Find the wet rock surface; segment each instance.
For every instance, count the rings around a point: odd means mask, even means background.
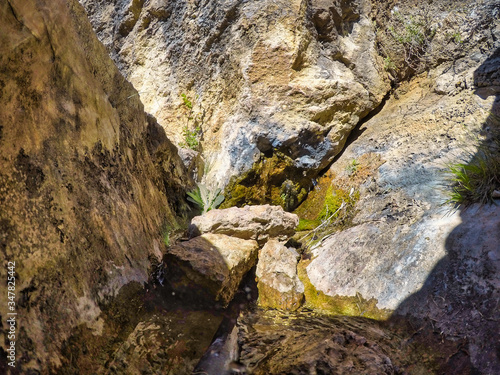
[[[138,283],[128,283],[103,307],[101,317],[101,335],[83,325],[75,327],[61,346],[63,366],[49,371],[43,369],[41,373],[60,374],[147,374],[190,374],[201,357],[210,345],[213,337],[224,318],[224,311],[198,301],[191,303],[172,293],[169,289],[153,281],[145,286]]]
[[[305,310],[286,314],[278,311],[257,309],[243,314],[238,321],[240,353],[239,362],[244,365],[248,374],[350,374],[410,374],[431,373],[464,374],[470,373],[471,367],[467,357],[460,349],[464,341],[445,340],[431,332],[416,332],[403,330],[368,319],[349,317],[327,317]]]

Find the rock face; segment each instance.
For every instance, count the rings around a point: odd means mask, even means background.
[[[295,249],[286,247],[278,241],[269,240],[260,251],[256,272],[258,284],[259,298],[259,305],[265,308],[270,308],[293,311],[298,309],[302,304],[304,297],[304,287],[297,274],[297,264],[300,256]]]
[[[258,246],[257,242],[253,240],[244,240],[221,234],[207,233],[189,240],[170,247],[164,257],[164,261],[167,271],[167,277],[174,289],[189,294],[197,293],[208,294],[215,300],[227,305],[232,299],[242,279],[257,262]]]
[[[306,299],[320,293],[333,298],[349,297],[358,300],[351,311],[361,315],[366,313],[365,302],[369,300],[379,308],[394,311],[393,316],[409,316],[414,320],[431,318],[443,335],[469,338],[467,349],[473,365],[482,374],[496,373],[500,367],[496,346],[500,338],[500,333],[494,311],[500,300],[498,285],[500,266],[498,262],[500,213],[498,206],[474,206],[466,210],[441,205],[448,199],[451,188],[450,176],[446,172],[448,163],[469,162],[471,155],[477,152],[475,133],[487,134],[499,129],[498,73],[500,65],[498,39],[500,24],[488,17],[499,12],[498,5],[480,3],[473,13],[466,14],[470,23],[462,29],[472,34],[468,46],[470,54],[451,63],[445,63],[399,87],[378,114],[360,128],[355,142],[351,143],[330,170],[338,177],[349,178],[349,174],[363,173],[364,164],[358,164],[356,173],[348,167],[372,152],[385,162],[373,175],[354,187],[361,192],[351,228],[330,235],[312,249],[312,261],[306,261],[308,279],[314,287],[306,295]],[[491,22],[488,30],[479,35],[483,22]],[[473,46],[476,40],[480,47]]]
[[[222,234],[238,238],[255,240],[262,245],[269,239],[276,239],[285,243],[295,233],[295,229],[298,224],[299,220],[297,215],[285,212],[280,206],[261,205],[263,206],[246,206],[242,208],[233,207],[226,209],[218,209],[212,210],[201,216],[198,216],[192,219],[189,231],[192,237],[205,233],[211,233]]]
[[[0,68],[0,258],[3,265],[15,261],[16,283],[15,311],[19,322],[16,343],[17,373],[47,373],[63,366],[70,371],[77,365],[61,352],[71,340],[73,329],[90,329],[96,336],[104,333],[100,309],[130,281],[145,282],[148,276],[149,257],[162,258],[161,229],[164,225],[175,227],[184,221],[180,216],[185,207],[185,186],[190,184],[176,150],[152,117],[147,117],[134,88],[122,76],[96,37],[81,5],[74,1],[11,1],[0,4]],[[2,332],[6,332],[7,287],[4,282],[0,290],[0,313],[2,317]],[[1,267],[0,276],[6,281],[7,267]],[[2,340],[2,354],[6,342]]]
[[[444,170],[448,162],[460,160],[459,156],[473,141],[469,138],[473,129],[479,130],[483,123],[489,122],[488,115],[494,104],[494,97],[483,99],[468,90],[451,97],[430,92],[422,96],[423,86],[432,85],[432,81],[425,79],[415,81],[406,87],[407,92],[400,95],[399,100],[390,100],[378,116],[364,126],[357,142],[351,145],[333,168],[334,173],[339,176],[347,173],[346,166],[353,160],[360,160],[363,155],[369,153],[378,154],[385,162],[378,170],[377,174],[360,187],[361,199],[356,208],[360,211],[353,221],[356,226],[326,239],[313,250],[315,258],[308,267],[308,274],[314,285],[327,294],[355,295],[356,291],[367,297],[377,296],[380,308],[395,309],[406,297],[419,290],[439,260],[451,251],[449,244],[450,235],[461,224],[461,213],[440,205],[447,200],[445,185],[449,185],[448,176]],[[398,115],[400,108],[405,108],[405,122],[401,123]],[[492,232],[486,231],[483,235],[493,236],[488,241],[493,244],[497,240]],[[476,233],[487,224],[478,219]],[[488,209],[483,213],[489,217]],[[457,243],[456,248],[463,246]]]
[[[234,176],[239,176],[269,159],[281,158],[286,161],[287,171],[275,170],[244,176],[243,180],[233,181],[244,192],[233,199],[240,204],[273,201],[275,193],[268,185],[279,188],[288,178],[306,188],[310,185],[312,176],[327,165],[342,148],[347,136],[361,118],[379,105],[390,86],[375,44],[375,28],[370,18],[371,2],[367,0],[345,1],[266,0],[257,2],[237,0],[204,0],[192,2],[105,0],[81,0],[98,35],[123,73],[139,92],[147,111],[156,116],[171,138],[178,143],[183,143],[182,128],[187,125],[194,131],[194,121],[189,122],[181,94],[190,98],[203,134],[201,146],[208,167],[207,182],[225,185]],[[255,185],[264,187],[265,194],[255,194]],[[306,179],[301,173],[311,169]]]

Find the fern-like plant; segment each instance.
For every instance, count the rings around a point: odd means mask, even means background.
[[[196,204],[201,210],[203,215],[204,214],[209,211],[218,207],[224,200],[224,195],[221,194],[221,189],[209,190],[205,185],[200,183],[194,191],[188,192],[188,200]]]

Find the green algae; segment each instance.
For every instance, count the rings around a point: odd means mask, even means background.
[[[307,196],[309,188],[312,183],[311,175],[314,171],[304,171],[296,168],[292,159],[279,151],[275,151],[271,156],[267,157],[263,155],[258,161],[254,163],[252,169],[237,177],[232,178],[226,188],[224,194],[226,198],[220,208],[226,208],[237,206],[265,204],[280,205],[287,211],[295,209]]]
[[[359,316],[376,320],[383,321],[387,320],[393,311],[386,309],[380,309],[376,306],[378,301],[374,298],[366,299],[359,293],[354,296],[329,296],[315,288],[308,277],[306,268],[311,260],[301,260],[297,267],[298,276],[304,285],[305,307],[322,312],[327,315]]]
[[[309,231],[312,230],[322,223],[321,222],[320,220],[314,220],[302,219],[303,218],[299,219],[299,223],[296,229],[297,232],[305,231]]]

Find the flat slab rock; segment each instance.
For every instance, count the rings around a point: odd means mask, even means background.
[[[231,301],[241,281],[247,272],[256,264],[259,246],[256,241],[230,237],[223,234],[215,234],[207,233],[169,248],[164,258],[169,281],[174,290],[178,290],[182,293],[194,294],[203,292],[207,293],[209,297],[226,305]]]
[[[255,240],[262,244],[270,238],[276,239],[280,241],[285,241],[294,235],[299,219],[297,215],[285,212],[281,206],[261,205],[254,206],[246,206],[242,208],[234,207],[226,209],[220,209],[212,210],[201,216],[193,217],[189,230],[190,236],[194,237],[204,233],[209,233],[222,234],[248,240]]]

